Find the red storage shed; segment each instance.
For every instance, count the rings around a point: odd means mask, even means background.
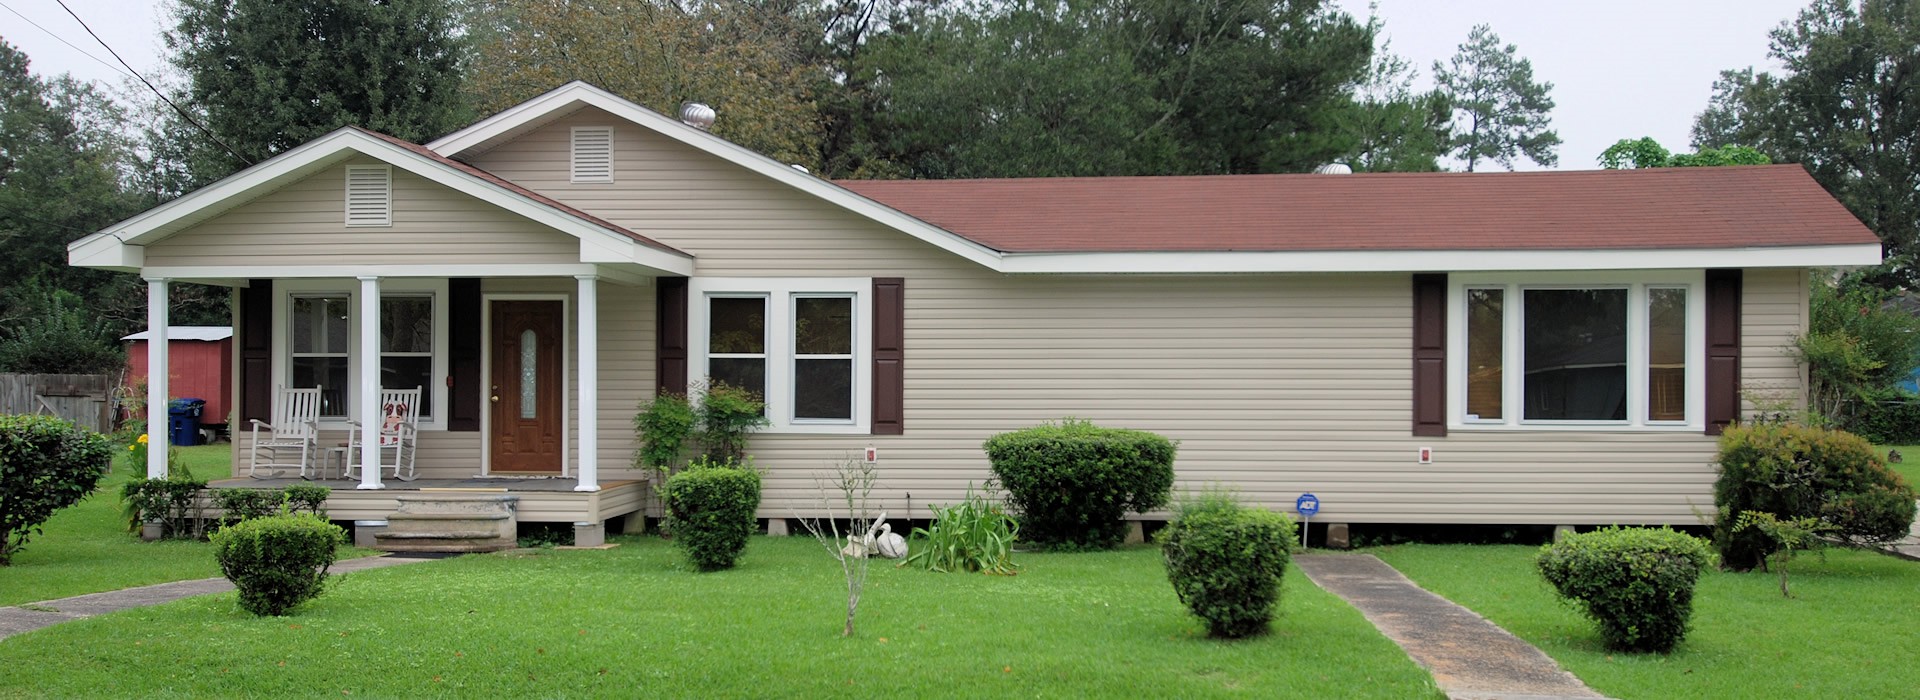
[[[228,423],[232,382],[231,364],[232,328],[227,326],[168,326],[169,395],[173,398],[199,398],[207,401],[201,421],[203,425],[224,426]],[[150,332],[144,331],[126,336],[130,384],[143,382],[148,374],[147,342]]]

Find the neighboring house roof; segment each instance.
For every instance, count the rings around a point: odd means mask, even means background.
[[[1221,251],[1384,251],[1741,248],[1785,246],[1878,244],[1878,238],[1796,165],[1509,173],[1431,173],[1060,178],[894,181],[836,181],[843,187],[999,251],[1017,253]]]
[[[195,341],[215,341],[229,339],[232,335],[232,328],[228,326],[167,326],[167,340],[172,341],[180,340]],[[150,339],[151,331],[142,331],[121,338],[123,341],[144,340]]]

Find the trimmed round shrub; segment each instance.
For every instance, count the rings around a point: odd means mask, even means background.
[[[1052,549],[1104,549],[1118,545],[1126,535],[1125,512],[1143,513],[1166,505],[1171,494],[1176,444],[1162,436],[1142,431],[1097,427],[1090,422],[1069,420],[992,436],[983,447],[1013,509],[1020,516],[1021,540]]]
[[[1175,520],[1158,533],[1169,579],[1181,601],[1197,616],[1206,621],[1212,637],[1237,638],[1265,633],[1281,595],[1282,578],[1290,559],[1290,545],[1295,535],[1295,525],[1285,514],[1244,506],[1228,495],[1208,495],[1181,506]]]
[[[256,615],[278,616],[321,594],[328,576],[327,568],[335,562],[336,547],[346,541],[345,531],[310,512],[248,519],[216,531],[210,537],[223,573],[238,589],[240,607]]]
[[[1702,570],[1712,564],[1712,553],[1704,540],[1668,529],[1610,527],[1587,533],[1573,534],[1542,548],[1536,562],[1540,574],[1563,596],[1579,606],[1585,615],[1595,622],[1607,647],[1623,651],[1669,653],[1688,632],[1695,584]]]
[[[758,524],[755,516],[761,497],[761,477],[749,464],[737,465],[730,461],[717,464],[698,459],[686,469],[668,479],[665,491],[674,541],[695,568],[704,572],[733,568]]]
[[[1879,453],[1864,439],[1842,431],[1788,424],[1763,424],[1728,427],[1720,439],[1715,500],[1718,516],[1713,536],[1725,567],[1744,572],[1760,566],[1780,545],[1755,530],[1735,528],[1739,514],[1749,511],[1770,513],[1782,521],[1813,517],[1832,528],[1832,534],[1857,544],[1879,544],[1896,541],[1907,535],[1915,517],[1915,493],[1902,477],[1888,468]]]
[[[9,565],[12,558],[56,511],[75,504],[92,492],[110,469],[113,452],[109,438],[57,418],[35,415],[0,415],[0,565]]]

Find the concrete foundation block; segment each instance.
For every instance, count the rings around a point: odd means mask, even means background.
[[[643,512],[635,512],[622,516],[620,533],[627,535],[644,535],[647,531],[647,519]]]
[[[378,545],[377,538],[378,533],[385,531],[389,524],[387,520],[354,520],[353,543],[355,547],[368,548],[373,548]]]
[[[1351,548],[1350,526],[1342,522],[1327,525],[1325,547],[1332,549],[1338,549],[1343,550]]]
[[[605,544],[605,522],[574,522],[574,547],[599,547]]]
[[[1575,526],[1565,525],[1558,525],[1554,529],[1553,541],[1557,543],[1564,539],[1566,536],[1577,533]]]
[[[161,522],[151,521],[142,523],[140,532],[140,536],[143,541],[156,541],[162,539],[164,532],[164,526]]]
[[[783,518],[771,518],[767,520],[766,532],[767,536],[780,537],[790,536],[788,521]]]
[[[1127,522],[1127,530],[1124,541],[1125,544],[1142,544],[1145,542],[1144,531],[1144,526],[1142,521],[1135,520]]]

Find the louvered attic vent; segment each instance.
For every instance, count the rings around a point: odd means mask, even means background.
[[[346,199],[345,226],[390,226],[392,222],[391,166],[383,165],[366,166],[347,166],[346,171]]]
[[[571,181],[575,183],[609,183],[613,181],[612,146],[613,131],[611,127],[574,127],[572,131],[572,166]]]

